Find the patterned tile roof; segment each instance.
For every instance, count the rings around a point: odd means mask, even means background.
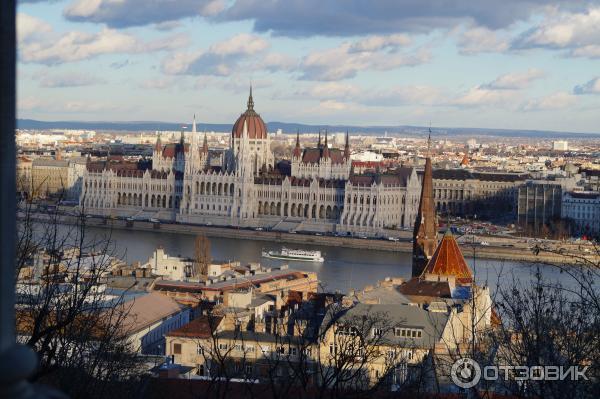
[[[448,230],[443,237],[433,255],[423,271],[422,276],[426,274],[447,275],[451,275],[456,277],[456,282],[464,284],[472,282],[473,278],[472,272],[467,264],[457,243],[453,235]]]

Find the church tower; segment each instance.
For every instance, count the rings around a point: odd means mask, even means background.
[[[437,222],[433,192],[432,173],[432,166],[430,157],[431,131],[429,133],[427,154],[422,184],[422,188],[417,216],[416,217],[413,236],[413,249],[412,272],[412,277],[419,277],[436,250],[438,238],[437,227]]]

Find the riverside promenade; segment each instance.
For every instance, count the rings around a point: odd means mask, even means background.
[[[175,223],[154,223],[147,221],[129,221],[118,219],[93,218],[85,218],[85,225],[110,229],[163,232],[191,235],[197,235],[201,234],[211,237],[251,240],[285,244],[314,245],[329,247],[342,247],[358,249],[408,253],[412,252],[412,244],[409,238],[398,241],[392,241],[381,239],[368,239],[284,232],[225,227],[181,224]],[[569,264],[576,263],[578,259],[568,254],[575,254],[579,257],[584,256],[591,262],[600,263],[600,258],[595,254],[582,253],[580,248],[574,245],[566,245],[563,254],[542,250],[537,254],[532,251],[527,244],[520,242],[516,239],[508,241],[503,240],[512,244],[497,244],[490,240],[489,245],[481,245],[477,243],[459,243],[465,257],[475,257],[483,259],[545,263],[556,263]],[[74,224],[79,222],[80,218],[74,216],[62,215],[58,219],[61,224]],[[33,219],[40,222],[47,222],[46,215],[36,214]]]

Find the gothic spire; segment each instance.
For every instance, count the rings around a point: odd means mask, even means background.
[[[296,144],[293,152],[293,156],[299,158],[301,154],[301,151],[299,137],[299,130],[297,130]]]
[[[318,135],[318,148],[322,147],[321,146],[321,130],[320,128]]]
[[[323,158],[329,158],[328,138],[327,130],[325,132],[325,139],[323,151]]]
[[[431,127],[430,125],[428,133],[427,148],[427,157],[431,156],[430,155],[431,143]]]
[[[208,154],[208,148],[207,135],[205,131],[204,135],[204,139],[203,143],[202,152],[206,154],[207,152]]]
[[[155,151],[162,151],[161,135],[159,131],[157,137],[157,138],[155,146]]]
[[[350,159],[350,153],[349,134],[347,129],[345,140],[344,155],[347,160]]]
[[[432,173],[432,165],[428,150],[422,182],[422,187],[419,204],[418,213],[415,222],[413,236],[413,258],[412,273],[413,277],[417,277],[421,275],[428,261],[433,254],[437,246],[437,222],[433,192]],[[429,133],[428,144],[431,141]]]
[[[252,93],[252,85],[250,85],[249,96],[247,104],[247,108],[249,111],[253,111],[254,109],[254,103]]]

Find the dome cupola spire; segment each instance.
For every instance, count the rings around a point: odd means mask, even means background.
[[[253,111],[254,109],[254,103],[252,93],[252,85],[250,85],[249,96],[247,104],[247,110],[249,111]]]

